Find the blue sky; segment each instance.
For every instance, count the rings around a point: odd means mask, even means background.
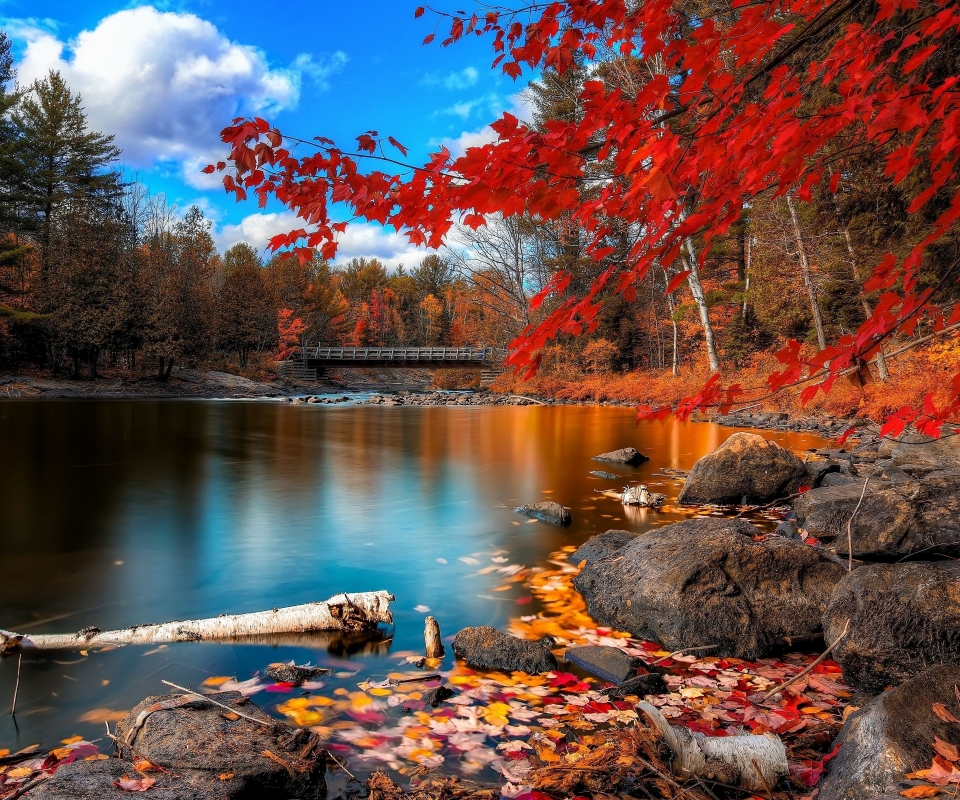
[[[490,40],[472,38],[447,48],[420,44],[437,22],[428,15],[414,21],[415,0],[379,0],[352,3],[339,0],[253,2],[249,0],[200,0],[146,4],[93,0],[0,0],[0,23],[13,40],[20,81],[25,83],[58,68],[74,90],[82,95],[92,127],[115,135],[125,167],[182,209],[197,203],[210,216],[221,248],[242,239],[261,248],[272,235],[299,226],[282,208],[257,209],[255,203],[236,204],[224,195],[218,179],[202,175],[198,170],[223,152],[216,133],[236,115],[259,113],[281,129],[305,138],[323,134],[350,148],[356,136],[372,128],[405,144],[418,162],[441,142],[455,150],[487,140],[487,124],[506,110],[525,115],[519,92],[527,85],[491,69]],[[393,231],[369,225],[353,225],[342,238],[339,262],[354,256],[377,256],[391,265],[416,263],[422,256]]]

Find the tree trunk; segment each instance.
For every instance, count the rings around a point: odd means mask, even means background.
[[[174,365],[174,360],[171,356],[168,361],[167,367],[162,380],[166,381],[169,379]]]
[[[673,292],[667,294],[668,308],[672,326],[672,374],[675,378],[678,373],[678,328],[675,316],[675,306],[673,298]],[[668,286],[670,281],[670,273],[664,268],[665,279]]]
[[[750,270],[752,259],[752,234],[746,229],[744,245],[744,295],[742,307],[742,319],[745,325],[748,323],[749,306],[748,299],[750,289],[751,275]]]
[[[811,271],[807,250],[803,239],[801,226],[792,195],[786,194],[786,200],[792,221],[795,241],[799,255],[803,280],[810,300],[814,323],[820,350],[826,349],[826,342],[825,331]]]
[[[166,380],[165,369],[164,371],[165,363],[166,358],[161,356],[159,359],[159,368],[156,377],[157,381],[162,381]]]
[[[843,233],[847,249],[851,260],[853,276],[859,287],[861,294],[861,304],[867,319],[871,317],[873,313],[873,309],[871,304],[867,298],[863,295],[863,289],[857,261],[848,228],[844,226]],[[880,380],[885,381],[889,380],[890,376],[887,366],[885,356],[881,345],[880,349],[877,355],[876,360]]]
[[[376,627],[378,623],[393,624],[393,619],[388,605],[396,598],[385,591],[350,594],[340,594],[326,601],[239,615],[225,615],[207,619],[169,622],[161,624],[136,626],[120,630],[102,632],[94,627],[69,634],[24,635],[0,630],[0,656],[20,652],[92,648],[107,646],[159,644],[157,643],[232,639],[237,637],[324,630],[359,630]]]
[[[704,333],[706,349],[711,370],[715,372],[720,370],[720,363],[716,349],[714,333],[709,316],[709,311],[700,279],[699,264],[695,247],[692,238],[688,237],[685,242],[689,257],[684,259],[690,272],[687,281],[698,308]]]

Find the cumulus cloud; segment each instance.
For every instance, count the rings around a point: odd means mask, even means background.
[[[474,86],[479,79],[479,73],[476,68],[468,66],[462,70],[453,72],[441,77],[435,74],[426,75],[421,81],[421,84],[427,86],[442,86],[449,90],[462,90]]]
[[[81,94],[92,128],[114,134],[128,166],[149,168],[160,162],[175,162],[189,184],[205,189],[218,184],[197,173],[196,167],[215,159],[221,152],[218,131],[235,116],[250,114],[272,115],[297,105],[304,77],[323,90],[333,74],[342,69],[347,57],[339,52],[320,60],[303,53],[288,67],[273,67],[258,48],[230,41],[212,23],[190,13],[161,12],[150,6],[142,6],[107,15],[93,30],[85,30],[69,43],[59,39],[54,31],[31,20],[7,21],[9,31],[27,44],[17,68],[22,84],[45,76],[50,69],[59,70],[73,91]]]
[[[497,141],[497,135],[488,124],[478,129],[463,131],[459,136],[446,138],[434,143],[442,145],[448,148],[454,158],[462,156],[468,148],[481,146]],[[505,104],[501,101],[493,105],[494,110],[491,116],[500,116],[505,110],[524,122],[532,122],[532,108],[523,93],[519,93],[510,97]]]
[[[351,223],[338,239],[339,247],[335,264],[342,264],[355,257],[377,258],[392,270],[402,263],[408,268],[418,265],[423,258],[435,251],[411,246],[404,236],[374,223]],[[293,212],[284,211],[273,213],[258,213],[247,216],[237,224],[227,224],[214,230],[215,241],[220,249],[224,250],[239,242],[245,242],[260,250],[264,249],[271,238],[278,234],[304,227],[304,223]]]

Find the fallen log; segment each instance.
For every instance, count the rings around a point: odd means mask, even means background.
[[[388,604],[396,598],[385,591],[337,595],[326,601],[245,614],[225,615],[213,618],[134,626],[120,630],[104,631],[91,626],[71,634],[46,634],[34,635],[14,633],[0,629],[0,655],[10,655],[20,652],[94,648],[107,646],[146,645],[176,642],[221,640],[289,633],[301,633],[313,631],[361,631],[375,628],[378,623],[392,624],[393,620]]]

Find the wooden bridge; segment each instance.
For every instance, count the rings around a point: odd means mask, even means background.
[[[409,367],[446,368],[480,368],[483,383],[488,383],[503,371],[503,361],[508,351],[496,348],[472,347],[330,347],[315,345],[307,345],[295,351],[282,365],[280,371],[282,375],[316,382],[320,370],[328,368]]]

